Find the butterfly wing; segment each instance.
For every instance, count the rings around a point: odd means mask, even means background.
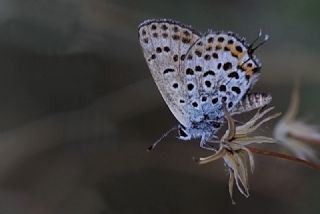
[[[186,107],[187,105],[187,98],[188,94],[184,79],[186,74],[181,72],[181,66],[185,59],[187,52],[191,47],[199,38],[199,34],[191,28],[172,20],[161,19],[159,20],[148,20],[139,25],[139,39],[146,61],[157,86],[169,108],[180,123],[185,126],[189,126],[190,120],[188,111]]]
[[[220,120],[223,116],[223,111],[221,111],[221,104],[224,102],[231,113],[233,109],[255,82],[259,74],[257,72],[261,66],[255,57],[250,53],[250,49],[243,39],[239,39],[239,37],[232,33],[214,32],[209,32],[198,40],[190,49],[187,54],[186,60],[181,68],[181,72],[193,71],[193,79],[198,88],[197,90],[199,94],[197,98],[199,103],[201,104],[200,114],[208,115],[209,120]],[[191,121],[197,121],[199,118],[192,118]],[[192,114],[196,116],[198,114]]]

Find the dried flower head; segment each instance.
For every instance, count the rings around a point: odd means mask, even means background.
[[[275,139],[263,136],[250,136],[255,131],[264,123],[274,118],[278,117],[281,113],[274,114],[265,118],[262,118],[275,107],[271,107],[266,109],[259,109],[255,115],[248,121],[244,124],[236,127],[234,119],[233,119],[228,111],[224,107],[225,116],[227,120],[228,124],[228,128],[225,133],[222,137],[220,141],[213,141],[210,143],[219,143],[219,149],[212,155],[207,157],[195,159],[199,164],[203,164],[211,162],[221,158],[223,158],[225,164],[228,170],[229,174],[229,191],[233,204],[235,204],[233,197],[233,187],[235,182],[240,193],[247,197],[249,196],[248,179],[248,162],[252,173],[254,169],[254,161],[252,153],[247,146],[254,143],[275,143]]]

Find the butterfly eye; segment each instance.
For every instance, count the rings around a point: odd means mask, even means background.
[[[188,135],[182,128],[179,128],[179,133],[180,137],[181,137],[185,138],[189,136]]]

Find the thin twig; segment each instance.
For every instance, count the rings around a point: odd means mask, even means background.
[[[256,149],[258,148],[246,147],[253,153],[254,153],[262,155],[275,157],[292,161],[299,163],[305,164],[305,165],[314,169],[320,170],[320,164],[313,163],[306,160],[302,159],[289,155],[272,151],[266,150]]]
[[[319,145],[320,145],[320,139],[312,138],[313,137],[308,138],[308,136],[299,136],[294,134],[296,133],[289,133],[287,134],[288,138],[293,138],[297,140],[301,141],[308,144]]]

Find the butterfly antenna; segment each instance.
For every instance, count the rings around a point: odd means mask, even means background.
[[[269,38],[269,35],[267,34],[265,34],[263,40],[254,47],[255,43],[259,41],[259,39],[263,36],[261,28],[258,35],[256,38],[255,38],[253,42],[249,45],[248,52],[250,54],[254,53],[254,51],[258,49],[261,46],[267,42]]]
[[[154,150],[154,149],[157,145],[159,143],[165,138],[172,132],[178,129],[178,126],[175,126],[173,127],[166,132],[155,142],[149,147],[147,149],[148,152]]]
[[[251,58],[249,58],[243,62],[240,66],[241,69],[243,65],[247,63],[247,62],[251,60]]]
[[[249,47],[252,48],[255,43],[262,37],[262,31],[260,28],[258,36],[250,43]]]

